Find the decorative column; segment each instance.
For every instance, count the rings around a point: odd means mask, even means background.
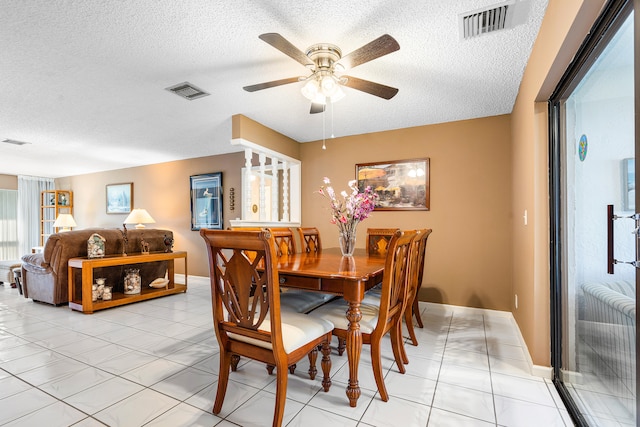
[[[265,189],[265,173],[266,169],[265,167],[266,159],[266,155],[263,153],[259,153],[259,170],[260,174],[259,191],[259,217],[260,221],[266,221],[266,212]]]
[[[282,198],[283,210],[282,221],[288,222],[289,220],[289,170],[288,163],[285,159],[282,163],[283,177],[283,189]]]
[[[272,174],[271,197],[271,221],[276,221],[278,218],[279,206],[278,201],[278,165],[279,159],[273,156],[271,159]]]
[[[252,158],[253,154],[251,148],[245,148],[245,179],[244,181],[245,187],[243,191],[244,192],[243,215],[243,219],[247,219],[251,217],[251,192]]]

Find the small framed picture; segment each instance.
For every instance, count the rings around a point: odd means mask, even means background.
[[[131,212],[133,201],[133,183],[119,183],[117,184],[110,184],[106,185],[106,214],[127,214]]]
[[[223,210],[222,187],[222,172],[190,176],[191,201],[191,230],[199,230],[202,228],[215,229],[223,229]]]

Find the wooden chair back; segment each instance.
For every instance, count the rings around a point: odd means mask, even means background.
[[[277,272],[273,268],[272,260],[276,257],[274,238],[266,231],[239,231],[217,232],[213,230],[201,230],[201,234],[207,243],[210,265],[210,272],[214,325],[217,338],[225,345],[236,345],[230,334],[238,336],[249,336],[257,340],[269,343],[276,349],[282,348],[282,339],[278,340],[279,308],[279,287],[271,285],[278,282]],[[269,333],[258,330],[269,310],[276,329]],[[275,343],[271,341],[276,337]]]
[[[316,253],[321,252],[322,248],[320,235],[319,230],[315,227],[300,227],[297,229],[300,237],[300,243],[304,246],[303,250],[307,253]]]
[[[381,328],[382,333],[389,331],[392,323],[401,323],[401,318],[406,304],[408,285],[407,287],[410,270],[410,255],[412,246],[417,233],[411,231],[403,232],[396,230],[389,243],[385,261],[385,271],[382,282],[379,320],[376,329]]]
[[[268,229],[275,241],[276,247],[276,252],[277,256],[287,255],[296,253],[296,244],[294,236],[292,231],[290,228],[282,227],[280,228],[270,228]]]
[[[386,253],[391,239],[399,229],[397,228],[367,228],[367,245],[366,249],[368,255],[385,255]]]
[[[428,238],[432,232],[432,229],[422,229],[419,239],[419,247],[416,261],[418,265],[416,277],[416,289],[420,288],[422,283],[424,271],[426,250]]]
[[[410,255],[410,260],[407,290],[407,300],[405,310],[405,321],[413,346],[418,344],[413,327],[412,317],[415,315],[419,324],[422,328],[422,323],[419,312],[418,303],[418,292],[422,283],[424,268],[424,263],[427,241],[432,231],[431,229],[417,230],[417,234],[412,244]],[[407,364],[406,353],[403,358]]]

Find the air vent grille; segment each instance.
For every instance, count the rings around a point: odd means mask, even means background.
[[[209,93],[195,86],[188,82],[183,82],[165,89],[172,92],[181,97],[190,100],[192,100],[204,97],[210,95]]]
[[[16,145],[20,146],[25,145],[32,144],[28,142],[14,140],[10,139],[6,139],[2,141],[4,143]]]
[[[467,13],[460,15],[461,27],[461,34],[463,39],[467,39],[478,36],[509,28],[511,27],[511,16],[514,4],[510,2]]]

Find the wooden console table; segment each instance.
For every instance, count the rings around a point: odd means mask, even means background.
[[[68,265],[69,308],[89,314],[94,311],[178,293],[187,291],[187,252],[183,251],[167,252],[153,252],[149,254],[132,254],[125,256],[107,256],[100,258],[69,258]],[[112,300],[92,301],[93,269],[101,267],[105,267],[147,263],[156,261],[168,261],[168,278],[169,282],[165,288],[151,288],[146,284],[142,284],[141,294],[128,295],[121,292],[112,292]],[[184,285],[175,283],[174,278],[175,273],[174,266],[174,259],[184,259],[184,269],[185,281]],[[82,269],[82,283],[80,295],[76,291],[74,269]]]

